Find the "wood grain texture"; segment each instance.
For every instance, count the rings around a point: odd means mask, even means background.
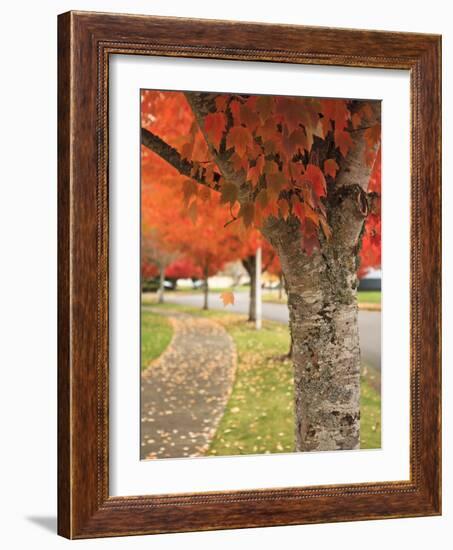
[[[440,230],[441,224],[440,137],[440,37],[431,35],[322,28],[76,12],[59,15],[59,130],[58,134],[59,242],[59,348],[58,392],[59,404],[58,532],[65,537],[75,538],[355,520],[440,514],[440,369],[441,285]],[[407,69],[411,75],[411,401],[411,481],[177,495],[110,497],[108,489],[108,59],[111,54],[165,55],[170,56]]]

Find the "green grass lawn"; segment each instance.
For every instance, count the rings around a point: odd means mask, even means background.
[[[219,311],[204,311],[186,306],[172,304],[157,306],[211,318],[222,324],[232,337],[236,345],[238,356],[237,371],[232,393],[207,455],[228,455],[273,453],[294,451],[293,367],[291,361],[283,358],[289,348],[289,330],[284,324],[264,320],[262,331],[256,331],[253,324],[247,323],[245,316]],[[381,402],[379,393],[374,389],[369,378],[368,369],[364,369],[361,384],[361,449],[380,448],[380,422]]]
[[[141,369],[144,370],[149,364],[153,360],[159,356],[166,348],[170,342],[172,337],[173,331],[168,319],[158,314],[142,309],[141,332]]]
[[[381,302],[381,291],[359,291],[358,294],[358,299],[359,303],[365,303],[380,304]]]
[[[359,291],[357,297],[358,295],[358,303],[377,304],[381,304],[381,291]],[[263,291],[263,302],[276,303],[286,304],[287,301],[285,292],[280,300],[278,296],[278,291]]]

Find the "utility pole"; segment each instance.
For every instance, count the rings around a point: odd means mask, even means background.
[[[262,250],[259,246],[256,251],[255,281],[255,309],[256,317],[255,326],[257,330],[260,330],[262,326],[262,294],[261,281],[262,259]]]

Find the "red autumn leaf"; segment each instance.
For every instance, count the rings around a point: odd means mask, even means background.
[[[259,96],[256,101],[256,108],[262,122],[264,122],[272,113],[274,105],[274,98],[271,96]]]
[[[183,144],[181,148],[181,156],[185,159],[191,159],[193,150],[193,144],[194,146],[193,140],[192,142],[188,142]]]
[[[228,182],[224,182],[221,188],[221,202],[222,204],[226,203],[230,203],[232,205],[235,203],[238,197],[238,190],[237,186],[233,184]]]
[[[301,243],[303,249],[307,254],[308,256],[312,256],[314,250],[319,248],[319,244],[317,224],[314,223],[307,218],[301,226],[301,230],[302,234]]]
[[[252,111],[247,105],[242,104],[240,105],[239,114],[240,122],[248,128],[252,132],[254,132],[258,126],[260,122],[260,120],[256,112]]]
[[[324,175],[319,167],[313,164],[309,163],[306,168],[304,175],[304,180],[309,181],[314,192],[318,197],[325,195],[326,191],[326,181]]]
[[[351,118],[353,129],[358,129],[361,123],[361,115],[358,113],[354,113]]]
[[[282,134],[281,142],[283,151],[289,159],[293,157],[293,155],[299,151],[304,152],[304,150],[308,152],[310,148],[309,145],[310,141],[306,133],[302,128],[298,128],[289,135],[285,128]]]
[[[284,176],[282,172],[277,172],[266,176],[267,185],[268,193],[275,197],[277,197],[284,186],[286,182]]]
[[[335,141],[336,145],[339,149],[344,158],[346,156],[349,150],[353,143],[350,134],[346,131],[339,131],[335,130]]]
[[[289,205],[286,199],[280,199],[278,202],[279,210],[281,217],[286,220],[288,218],[289,210]]]
[[[183,191],[184,201],[187,206],[189,202],[192,197],[197,195],[199,186],[198,185],[195,181],[190,179],[187,179],[183,181]]]
[[[332,234],[332,231],[326,220],[322,217],[320,217],[319,220],[320,224],[324,234],[327,239],[330,239]]]
[[[303,215],[303,211],[302,204],[299,198],[295,195],[294,194],[291,198],[291,202],[292,210],[293,215],[297,217],[300,221],[303,221],[304,216]]]
[[[274,161],[270,160],[266,160],[264,164],[263,173],[267,176],[274,174],[278,172],[278,164]]]
[[[188,216],[191,220],[194,225],[196,224],[197,218],[197,205],[196,201],[193,201],[190,205],[187,212]]]
[[[371,119],[373,116],[373,112],[371,107],[369,103],[365,103],[362,107],[361,110],[361,114],[367,119]]]
[[[324,172],[326,176],[329,176],[335,179],[337,171],[339,170],[339,167],[335,159],[328,159],[324,161]]]
[[[218,150],[220,145],[221,140],[226,127],[227,121],[225,114],[222,112],[218,112],[214,113],[210,113],[205,117],[204,122],[205,126],[205,130],[214,147]]]
[[[204,186],[199,189],[198,196],[204,202],[206,202],[211,199],[211,192],[209,188]]]
[[[263,125],[259,126],[256,132],[256,136],[261,137],[263,142],[270,141],[277,141],[281,138],[277,128],[277,122],[273,117],[269,117]]]
[[[254,166],[249,167],[249,169],[247,175],[247,181],[251,182],[253,186],[256,186],[262,173],[263,168],[264,164],[264,157],[265,156],[261,155],[256,159]]]
[[[242,157],[241,157],[235,152],[231,155],[230,160],[236,172],[239,172],[243,170],[247,173],[249,165],[248,159],[246,156]]]
[[[303,203],[302,204],[303,214],[305,219],[309,219],[310,220],[317,226],[319,223],[320,219],[320,215],[312,208],[305,202]]]
[[[289,133],[298,128],[304,114],[304,106],[302,102],[299,98],[295,98],[282,96],[275,99],[275,113],[280,116],[283,122],[287,128]]]
[[[381,131],[381,125],[379,124],[375,124],[369,128],[365,131],[364,136],[368,146],[370,149],[374,149],[375,145],[380,141]]]
[[[245,227],[249,227],[252,223],[254,218],[254,209],[255,211],[254,203],[249,202],[242,205],[240,210],[238,216],[242,218]]]
[[[268,205],[269,201],[269,197],[268,193],[266,189],[261,189],[256,198],[256,202],[263,210]]]
[[[217,110],[218,111],[225,111],[228,102],[229,96],[225,94],[224,95],[220,95],[216,97],[215,102]]]
[[[227,149],[234,149],[239,157],[244,157],[247,147],[251,147],[253,138],[250,132],[247,128],[240,126],[233,126],[228,133],[226,143]]]

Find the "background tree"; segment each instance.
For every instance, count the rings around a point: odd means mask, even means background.
[[[381,215],[378,203],[375,210],[368,215],[363,229],[358,275],[360,279],[372,268],[381,268]],[[381,155],[379,151],[369,182],[368,191],[380,195],[381,189]]]
[[[165,276],[170,279],[176,282],[179,279],[192,279],[192,281],[202,278],[202,273],[200,268],[194,264],[191,258],[182,256],[172,262],[167,268],[165,272]]]
[[[261,271],[265,272],[277,256],[274,248],[262,236],[257,230],[251,230],[242,241],[241,257],[241,261],[248,274],[250,279],[249,308],[248,321],[256,321],[256,256],[257,248],[261,246],[262,252],[262,266]]]
[[[173,262],[177,255],[176,250],[169,248],[165,241],[164,236],[157,227],[149,227],[143,226],[141,244],[142,251],[141,255],[142,259],[142,282],[145,277],[152,277],[154,271],[159,277],[159,286],[157,292],[157,299],[158,303],[164,303],[165,281],[165,272],[169,265]]]
[[[360,356],[357,297],[357,268],[364,223],[369,214],[378,212],[379,195],[367,189],[380,145],[380,102],[192,92],[184,94],[169,93],[169,105],[173,108],[179,97],[178,121],[184,120],[185,133],[179,133],[167,119],[164,123],[165,109],[156,108],[157,101],[166,102],[154,92],[145,92],[143,96],[142,145],[162,157],[182,175],[199,185],[188,185],[188,198],[203,189],[218,191],[223,202],[230,206],[231,221],[245,228],[257,227],[278,253],[287,290],[295,380],[296,450],[353,449],[359,447]]]
[[[241,251],[241,242],[236,232],[224,229],[230,218],[230,207],[222,202],[219,194],[205,187],[199,192],[197,183],[168,168],[168,164],[152,153],[148,153],[143,161],[142,178],[142,217],[145,235],[151,231],[159,246],[152,249],[154,256],[163,268],[160,272],[169,274],[171,262],[184,257],[187,269],[189,258],[192,269],[192,276],[197,276],[203,280],[204,295],[203,308],[208,310],[208,278],[216,274],[227,262],[239,259]],[[148,242],[145,236],[142,241]]]

